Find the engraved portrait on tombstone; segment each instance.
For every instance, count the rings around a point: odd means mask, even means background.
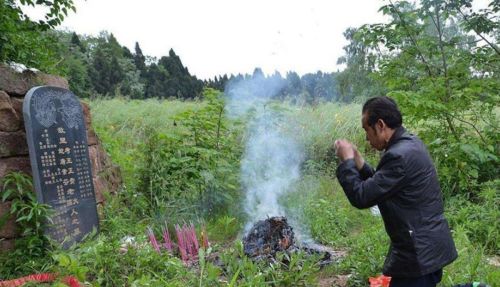
[[[51,238],[63,244],[63,247],[68,247],[74,243],[80,241],[87,234],[93,230],[98,230],[98,217],[88,149],[86,131],[81,104],[76,96],[70,91],[62,88],[46,86],[32,88],[26,95],[23,107],[23,112],[30,157],[33,174],[33,181],[39,202],[47,204],[53,209],[52,223],[48,225],[46,232]]]

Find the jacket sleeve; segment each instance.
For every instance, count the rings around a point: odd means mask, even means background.
[[[360,175],[362,179],[363,180],[369,179],[368,178],[373,176],[374,172],[373,168],[367,163],[365,162],[361,170],[359,170]]]
[[[337,177],[348,199],[353,206],[360,209],[371,207],[379,203],[398,190],[398,188],[405,176],[405,171],[402,158],[399,156],[391,154],[385,154],[381,160],[377,171],[371,177],[365,178],[356,168],[354,160],[350,159],[342,162],[337,169]]]

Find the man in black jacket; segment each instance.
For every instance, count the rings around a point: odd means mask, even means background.
[[[337,177],[347,197],[352,205],[361,209],[377,205],[384,221],[386,231],[390,238],[390,248],[384,264],[383,273],[392,277],[391,287],[403,286],[408,287],[416,286],[421,287],[434,286],[441,281],[443,267],[457,258],[457,254],[447,221],[444,217],[442,196],[435,167],[425,146],[417,137],[407,132],[402,125],[402,116],[394,100],[388,97],[378,97],[367,100],[362,110],[362,125],[371,146],[384,152],[375,171],[367,164],[354,146],[346,140],[337,140],[335,144],[336,152],[341,161],[337,171]]]

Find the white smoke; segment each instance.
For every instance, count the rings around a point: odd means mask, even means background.
[[[268,106],[269,102],[283,87],[283,82],[261,77],[251,78],[229,83],[226,87],[225,93],[228,98],[227,110],[229,116],[234,118],[248,116],[247,135],[247,141],[243,158],[241,162],[241,171],[243,186],[245,190],[245,197],[244,208],[249,220],[246,225],[245,232],[249,230],[256,221],[273,216],[285,216],[285,209],[279,205],[279,198],[291,190],[294,183],[300,179],[300,166],[304,158],[303,149],[290,137],[285,135],[283,127],[287,125],[284,118],[277,112]]]

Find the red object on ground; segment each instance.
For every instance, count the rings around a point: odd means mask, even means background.
[[[162,230],[163,232],[162,231],[164,241],[164,245],[163,243],[164,248],[168,250],[171,254],[173,251],[173,245],[171,240],[169,231],[168,230],[168,226],[165,222],[165,225]]]
[[[369,279],[370,287],[389,287],[390,281],[391,281],[391,277],[381,275],[377,277],[370,277]]]
[[[160,248],[155,236],[152,228],[150,227],[148,227],[147,230],[147,234],[149,238],[150,242],[157,253],[161,253]]]
[[[75,277],[71,276],[67,276],[62,280],[64,284],[68,285],[70,287],[80,287],[82,286],[78,280]]]
[[[5,281],[0,281],[0,287],[15,287],[24,285],[26,283],[31,282],[46,283],[55,281],[57,279],[57,275],[52,273],[44,273],[40,274],[34,274],[26,276],[21,278]],[[66,276],[68,277],[63,278],[62,282],[67,285],[71,287],[81,287],[80,283],[75,277],[71,276]]]

